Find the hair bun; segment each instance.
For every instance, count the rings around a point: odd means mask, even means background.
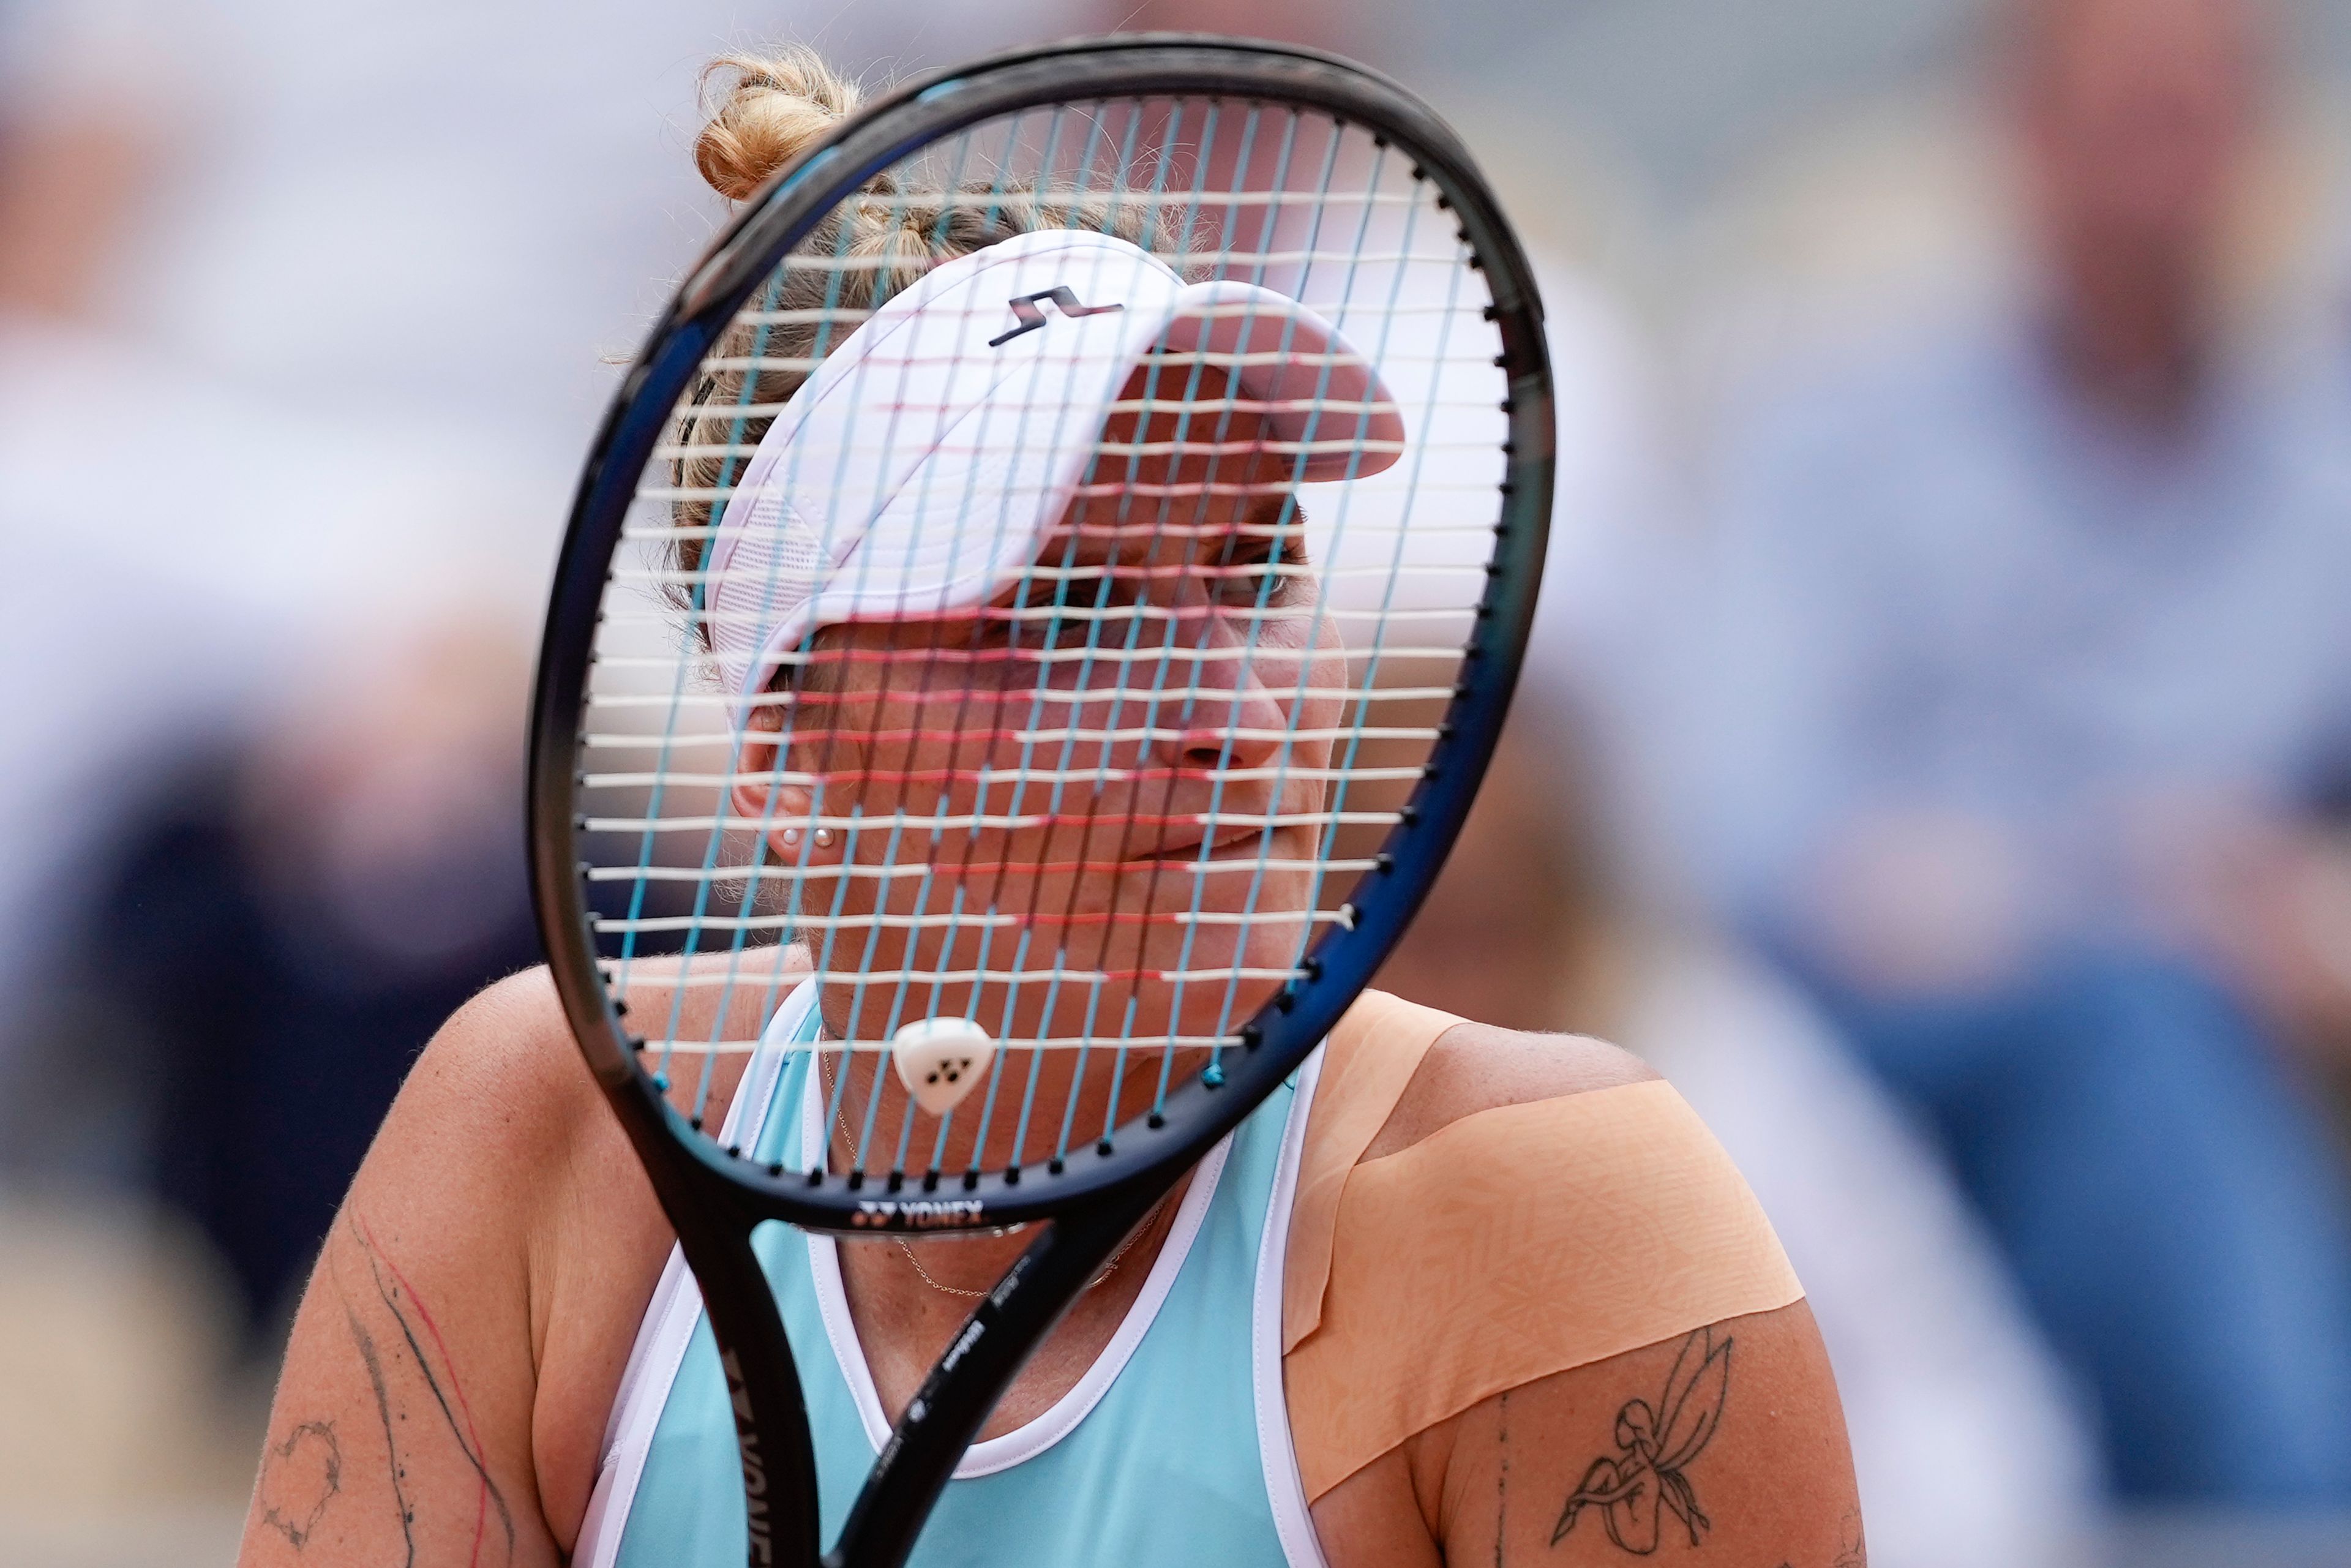
[[[795,46],[770,55],[736,54],[716,58],[704,72],[705,85],[718,73],[733,72],[732,84],[714,104],[695,145],[695,164],[707,183],[732,202],[746,199],[774,173],[798,158],[861,102],[858,85],[832,70],[814,51]]]

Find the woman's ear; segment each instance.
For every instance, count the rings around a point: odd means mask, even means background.
[[[778,738],[783,716],[779,707],[764,706],[754,710],[737,754],[735,773],[728,798],[737,821],[758,827],[771,849],[790,862],[801,859],[818,800],[812,785],[790,776],[785,765],[785,748]]]
[[[784,787],[778,774],[782,710],[775,706],[760,705],[750,712],[734,758],[734,775],[729,790],[729,802],[737,818],[756,822],[772,821],[780,816],[781,800],[770,800]]]
[[[737,821],[756,826],[769,853],[781,864],[811,866],[837,862],[840,834],[833,829],[814,824],[820,809],[819,791],[804,774],[796,777],[789,769],[786,749],[777,739],[778,722],[770,709],[755,714],[737,755],[736,774],[728,796]]]

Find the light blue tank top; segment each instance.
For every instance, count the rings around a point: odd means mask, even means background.
[[[1290,1444],[1280,1366],[1280,1275],[1290,1206],[1318,1057],[1202,1161],[1140,1296],[1099,1360],[1051,1409],[1019,1429],[973,1446],[946,1490],[911,1558],[913,1568],[1021,1568],[1101,1563],[1125,1568],[1322,1568]],[[640,1333],[608,1427],[601,1469],[572,1561],[578,1568],[734,1568],[745,1559],[746,1533],[734,1427],[713,1342],[690,1274],[674,1250]],[[773,1222],[754,1236],[795,1354],[816,1442],[823,1540],[831,1543],[888,1431],[841,1291],[836,1242]],[[815,1038],[814,988],[804,985],[776,1013],[744,1079],[724,1135],[791,1165],[820,1134],[821,1103],[809,1051],[782,1049]]]

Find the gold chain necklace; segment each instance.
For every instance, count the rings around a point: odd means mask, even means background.
[[[893,1236],[892,1239],[924,1283],[936,1291],[956,1297],[973,1300],[983,1299],[992,1294],[993,1290],[973,1290],[950,1286],[938,1281],[928,1273],[909,1244],[902,1238]],[[1113,1273],[1125,1255],[1141,1238],[1157,1214],[1156,1207],[1143,1225],[1120,1246],[1104,1265],[1081,1289],[1091,1291],[1100,1286]]]

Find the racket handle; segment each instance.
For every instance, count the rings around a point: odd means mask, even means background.
[[[701,1246],[686,1249],[713,1331],[737,1430],[745,1493],[748,1568],[817,1568],[822,1560],[816,1461],[799,1378],[768,1279],[749,1244],[747,1221],[739,1231],[715,1224]]]
[[[1012,1379],[1119,1246],[1134,1232],[1182,1172],[1114,1192],[1085,1210],[1055,1218],[970,1316],[956,1344],[933,1370],[906,1408],[850,1511],[838,1543],[823,1559],[825,1568],[902,1568],[947,1480]]]

